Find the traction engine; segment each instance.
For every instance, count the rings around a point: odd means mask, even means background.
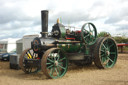
[[[67,71],[68,67],[68,63],[73,63],[79,66],[90,65],[91,65],[93,61],[97,67],[101,69],[104,69],[111,68],[115,65],[117,58],[117,47],[115,41],[115,40],[110,37],[101,37],[97,38],[97,30],[94,24],[89,22],[90,23],[86,23],[80,28],[82,29],[72,30],[71,31],[70,27],[67,27],[60,23],[59,24],[59,20],[57,20],[57,23],[52,26],[52,31],[50,32],[48,32],[48,11],[46,10],[41,11],[42,28],[41,37],[36,37],[31,43],[31,48],[24,50],[20,57],[20,59],[19,61],[21,69],[26,73],[35,73],[41,71],[49,78],[56,79],[54,78],[59,78],[63,76],[64,76]]]

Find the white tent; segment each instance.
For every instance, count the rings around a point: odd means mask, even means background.
[[[9,38],[7,39],[1,40],[0,42],[6,42],[6,47],[7,45],[6,50],[7,52],[11,52],[11,51],[16,49],[16,41],[20,38]]]
[[[19,39],[8,39],[7,52],[10,52],[16,49],[16,41]]]

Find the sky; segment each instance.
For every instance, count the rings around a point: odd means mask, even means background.
[[[104,31],[108,32],[112,35],[114,36],[119,35],[124,35],[128,37],[128,0],[0,0],[0,40],[4,39],[13,38],[21,38],[25,35],[39,34],[41,31],[41,10],[49,10],[49,25],[48,23],[49,32],[51,31],[52,27],[56,22],[57,18],[61,18],[61,22],[66,26],[72,26],[76,27],[81,28],[84,23],[91,22],[95,24],[98,33],[102,31]]]

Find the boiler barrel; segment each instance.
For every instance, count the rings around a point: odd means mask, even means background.
[[[42,37],[47,37],[48,27],[48,10],[42,10],[41,13],[41,20],[42,28],[42,32],[41,33]]]

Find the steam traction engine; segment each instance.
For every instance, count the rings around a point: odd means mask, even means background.
[[[102,69],[111,68],[115,65],[117,58],[117,47],[115,42],[112,38],[108,37],[103,37],[97,38],[97,31],[95,25],[92,23],[86,23],[82,26],[81,30],[76,30],[66,29],[66,27],[58,21],[57,22],[52,28],[52,30],[50,34],[48,32],[48,11],[46,10],[42,11],[41,12],[42,27],[42,31],[41,33],[42,37],[36,37],[31,43],[31,48],[24,50],[20,57],[20,66],[22,70],[26,73],[34,73],[39,71],[42,70],[47,77],[50,78],[58,78],[64,76],[67,71],[68,67],[68,62],[75,63],[73,64],[80,65],[90,65],[94,60],[95,65],[99,68]]]

